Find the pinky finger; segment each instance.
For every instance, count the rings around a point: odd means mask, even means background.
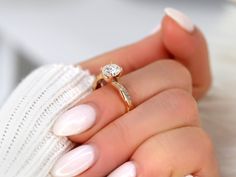
[[[139,147],[133,155],[130,161],[122,165],[110,174],[108,177],[190,177],[194,176],[201,177],[219,177],[218,170],[211,143],[206,134],[200,128],[190,127],[184,127],[186,128],[181,128],[162,133],[155,136],[144,142],[144,144]]]

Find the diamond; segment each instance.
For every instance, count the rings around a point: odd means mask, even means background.
[[[122,71],[122,68],[119,66],[115,64],[107,64],[109,65],[104,65],[106,66],[102,67],[102,71],[103,75],[109,78],[114,77],[115,77],[119,76]]]

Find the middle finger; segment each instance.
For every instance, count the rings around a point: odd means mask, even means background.
[[[169,130],[187,126],[198,126],[199,124],[197,105],[193,97],[185,91],[181,89],[169,89],[153,97],[137,107],[136,109],[115,120],[101,130],[91,138],[88,142],[64,155],[56,164],[53,170],[53,174],[57,174],[54,176],[62,175],[59,177],[73,176],[81,174],[81,177],[101,177],[107,175],[112,170],[128,160],[137,147],[146,140],[155,135]],[[86,173],[82,173],[90,167],[91,167]],[[90,166],[94,164],[94,167]]]

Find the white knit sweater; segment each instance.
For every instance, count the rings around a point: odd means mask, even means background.
[[[94,76],[91,76],[88,71],[85,71],[78,67],[62,65],[49,65],[40,68],[35,71],[26,78],[22,82],[13,93],[5,104],[0,110],[0,177],[45,177],[50,176],[50,170],[57,159],[73,147],[73,143],[66,138],[57,137],[52,132],[52,126],[57,117],[65,111],[74,105],[82,98],[91,92],[91,87],[94,80]]]

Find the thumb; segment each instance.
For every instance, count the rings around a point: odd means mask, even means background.
[[[181,12],[177,10],[170,8],[165,8],[165,16],[162,22],[162,31],[161,29],[163,43],[168,52],[173,56],[173,58],[180,62],[188,68],[192,76],[193,84],[193,93],[194,97],[198,99],[202,97],[210,87],[211,80],[211,76],[210,72],[208,51],[206,41],[203,35],[200,31],[192,22],[188,17]]]

